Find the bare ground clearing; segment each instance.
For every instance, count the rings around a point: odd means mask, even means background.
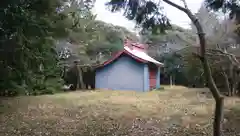
[[[175,87],[173,88],[167,88],[162,91],[156,91],[144,93],[139,93],[127,91],[103,91],[81,92],[80,91],[53,95],[35,96],[28,97],[24,96],[13,98],[5,98],[1,100],[0,115],[0,135],[3,136],[51,136],[121,136],[125,135],[132,136],[186,136],[190,135],[201,136],[210,136],[211,132],[212,114],[214,102],[212,98],[200,93],[208,89],[192,89],[181,87]],[[224,136],[229,136],[240,135],[240,98],[226,98],[225,103]]]

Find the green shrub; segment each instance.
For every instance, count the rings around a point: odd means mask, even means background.
[[[35,84],[33,89],[31,93],[31,95],[38,95],[49,94],[53,94],[57,92],[61,91],[63,83],[64,82],[60,79],[54,78],[50,78],[46,80],[41,82],[36,82],[39,84]]]

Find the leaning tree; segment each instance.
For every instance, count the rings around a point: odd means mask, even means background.
[[[124,14],[127,18],[131,20],[135,20],[137,25],[141,27],[143,31],[147,29],[151,29],[153,33],[164,33],[166,29],[171,28],[170,23],[168,19],[163,13],[161,4],[164,2],[173,7],[185,13],[189,18],[192,22],[196,28],[198,36],[200,48],[200,53],[194,55],[200,59],[204,72],[206,79],[208,82],[208,86],[216,102],[215,111],[215,117],[213,126],[214,128],[213,136],[221,136],[221,124],[223,116],[223,107],[224,101],[223,103],[224,97],[220,93],[213,79],[212,74],[206,54],[206,40],[204,31],[201,24],[196,16],[189,9],[185,0],[182,0],[183,6],[177,4],[169,0],[154,1],[148,0],[140,0],[142,1],[134,0],[111,0],[107,4],[112,12],[117,11],[123,9],[125,10]],[[226,0],[207,0],[208,4],[212,6],[217,5],[218,9],[223,6],[223,2],[227,2],[236,5],[237,1],[235,0],[230,1]]]
[[[235,89],[237,84],[237,80],[236,73],[238,70],[238,63],[236,63],[233,59],[237,60],[236,53],[239,50],[237,46],[237,35],[235,32],[236,28],[237,28],[235,23],[233,19],[229,19],[231,18],[225,16],[224,20],[220,20],[215,13],[212,12],[208,9],[207,9],[206,5],[202,5],[198,12],[196,14],[204,30],[207,44],[208,45],[206,50],[208,59],[211,61],[211,68],[213,71],[213,75],[220,75],[224,78],[223,83],[225,84],[225,88],[228,92],[229,95],[232,95],[235,91],[236,93]],[[191,27],[192,25],[192,31],[196,34],[196,30],[194,25],[192,22]],[[218,83],[217,81],[215,80]]]

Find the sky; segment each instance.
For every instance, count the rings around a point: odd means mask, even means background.
[[[95,6],[94,6],[93,10],[92,10],[94,14],[97,14],[97,20],[99,20],[103,21],[107,23],[112,23],[112,24],[121,26],[125,27],[131,31],[134,31],[135,22],[127,20],[122,14],[121,12],[113,13],[107,10],[105,5],[104,5],[108,0],[96,0]],[[184,13],[165,3],[163,3],[164,11],[170,20],[172,24],[175,24],[184,28],[190,28],[189,23],[190,25],[190,20],[185,13]],[[187,3],[190,10],[194,13],[196,13],[200,7],[203,2],[203,0],[186,0]],[[180,5],[182,5],[182,4],[181,0],[172,0],[172,2],[174,2]]]

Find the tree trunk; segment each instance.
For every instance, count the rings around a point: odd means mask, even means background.
[[[224,99],[222,95],[220,93],[212,76],[211,71],[209,64],[205,55],[205,40],[204,35],[203,36],[200,32],[199,34],[199,36],[201,48],[204,48],[204,49],[201,49],[201,54],[200,59],[202,63],[203,67],[207,80],[209,86],[208,86],[214,98],[216,103],[215,107],[214,118],[214,122],[213,127],[214,129],[213,136],[221,136],[222,121],[223,115],[223,111]],[[201,24],[199,24],[195,26],[197,27]],[[203,31],[199,31],[201,32]],[[202,46],[203,44],[204,46]]]
[[[228,77],[226,73],[226,72],[223,71],[222,73],[224,80],[224,82],[225,86],[224,84],[226,91],[227,89],[228,95],[229,97],[231,94],[231,89],[229,85],[229,82]]]
[[[175,86],[175,75],[173,75],[173,80],[172,78],[173,86]]]
[[[240,82],[238,82],[237,85],[237,91],[238,89],[237,94],[239,97],[240,95]]]
[[[172,80],[172,76],[170,74],[170,86],[171,88],[173,84]]]
[[[66,72],[66,66],[63,66],[63,69],[61,77],[64,78],[65,78]]]
[[[240,89],[239,86],[240,88],[239,84],[240,86],[239,80],[240,82],[239,77],[240,79],[239,74],[239,67],[237,67],[236,70],[236,88],[235,86],[236,90],[235,94],[239,95],[240,91]]]
[[[213,126],[214,130],[214,134],[212,135],[217,136],[221,136],[222,127],[223,115],[224,101],[223,97],[218,98],[220,99],[216,99],[216,103],[214,115],[214,124]]]
[[[78,71],[78,88],[81,89],[86,89],[84,87],[83,78],[83,74],[81,69],[78,65],[77,67]]]
[[[163,0],[163,1],[172,6],[186,13],[191,20],[194,24],[197,30],[200,44],[200,55],[198,55],[202,63],[202,64],[204,71],[205,76],[208,82],[209,88],[214,98],[216,103],[215,108],[215,116],[213,127],[214,129],[213,136],[221,136],[221,123],[223,115],[223,106],[224,100],[219,91],[213,79],[212,74],[208,61],[206,57],[206,41],[204,32],[202,27],[199,21],[195,15],[185,6],[185,8],[174,3],[169,0]],[[185,4],[186,6],[186,2],[183,0],[183,1]]]
[[[233,95],[236,95],[237,93],[238,81],[239,81],[238,77],[239,79],[238,72],[237,73],[238,69],[239,68],[235,67],[233,69],[233,91],[232,89]]]
[[[229,76],[230,82],[229,80],[230,88],[230,92],[229,96],[232,96],[233,94],[234,88],[234,84],[233,71],[233,67],[230,63],[229,70]]]

